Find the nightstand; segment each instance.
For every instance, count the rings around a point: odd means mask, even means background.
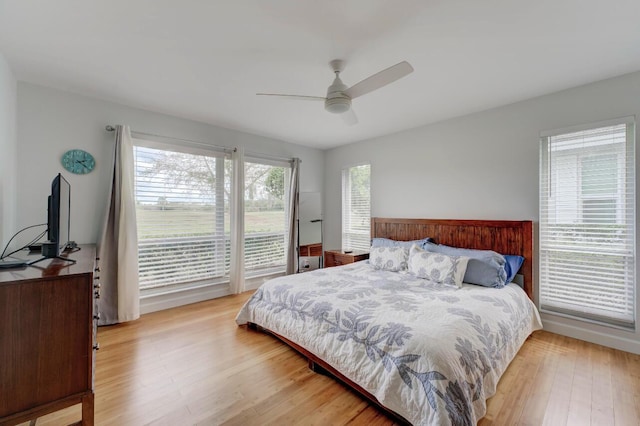
[[[354,263],[355,262],[368,259],[369,257],[369,252],[361,250],[354,250],[350,253],[346,253],[342,250],[326,250],[324,254],[325,267],[330,267]]]

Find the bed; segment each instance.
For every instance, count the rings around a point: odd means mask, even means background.
[[[487,221],[371,218],[371,238],[386,238],[398,241],[418,240],[428,236],[440,244],[523,256],[525,260],[520,269],[520,285],[511,283],[499,289],[467,284],[458,287],[434,282],[404,271],[375,269],[373,260],[273,279],[259,288],[238,313],[236,323],[271,333],[306,356],[313,370],[329,374],[342,381],[401,423],[440,425],[474,425],[486,413],[486,399],[494,395],[499,379],[528,336],[541,327],[539,315],[531,299],[533,292],[533,249],[531,221]]]

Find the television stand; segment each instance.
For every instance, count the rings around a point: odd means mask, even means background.
[[[7,270],[0,271],[0,425],[5,426],[19,425],[68,407],[81,404],[81,408],[75,412],[76,425],[94,426],[94,393],[93,388],[95,352],[98,348],[95,331],[98,314],[95,308],[95,298],[99,296],[95,246],[84,245],[81,251],[68,254],[76,263],[46,262],[34,267],[25,268],[18,273]]]

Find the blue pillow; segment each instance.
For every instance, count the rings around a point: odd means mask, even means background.
[[[505,286],[507,282],[507,273],[505,269],[506,262],[504,256],[494,251],[488,250],[480,250],[460,248],[430,243],[425,243],[424,249],[428,251],[445,254],[451,256],[465,256],[470,258],[464,277],[463,281],[467,283],[496,288],[501,288]]]
[[[505,265],[505,269],[507,277],[506,279],[506,283],[512,282],[515,276],[524,262],[524,257],[517,255],[504,255],[505,261],[506,261]]]
[[[423,248],[426,243],[433,241],[431,238],[428,237],[423,239],[418,240],[406,241],[401,241],[384,238],[372,238],[371,248],[380,247],[401,247],[405,248],[409,250],[415,243],[418,247]]]

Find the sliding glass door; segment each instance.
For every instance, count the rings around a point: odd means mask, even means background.
[[[244,169],[244,215],[231,217],[231,204],[234,164],[229,154],[215,149],[169,144],[154,141],[134,139],[136,209],[138,233],[140,296],[153,296],[229,282],[231,273],[231,222],[243,223],[244,233],[244,276],[248,278],[285,272],[289,239],[289,193],[291,166],[290,162],[247,156],[238,165]]]
[[[230,264],[229,206],[231,162],[223,152],[164,145],[148,141],[134,140],[136,209],[139,246],[139,273],[141,294],[162,293],[220,282],[228,281]]]
[[[289,163],[273,161],[258,158],[246,157],[245,162],[244,222],[245,258],[245,276],[249,277],[274,273],[284,272],[286,268],[286,258],[288,243],[288,233],[289,187],[291,168]]]

